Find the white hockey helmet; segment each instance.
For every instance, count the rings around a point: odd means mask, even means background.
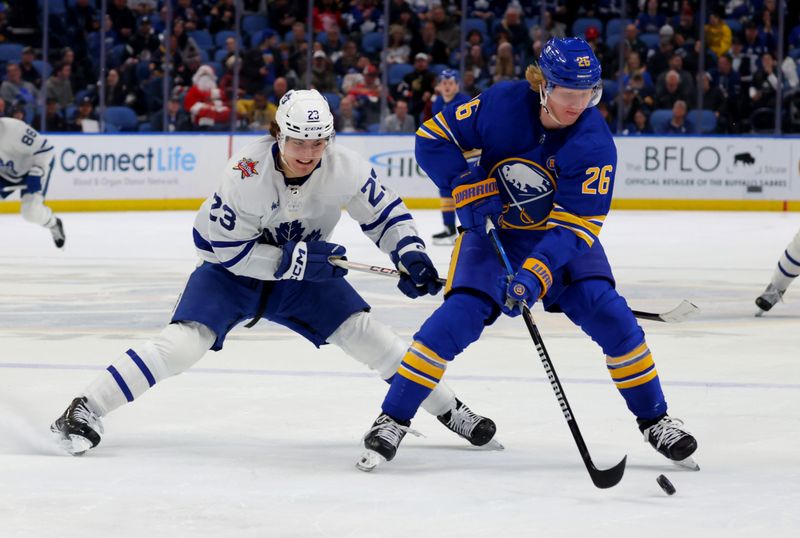
[[[316,89],[310,90],[290,90],[281,98],[276,115],[276,121],[280,129],[277,139],[279,144],[279,148],[283,153],[284,149],[285,138],[289,137],[302,140],[331,139],[334,134],[334,119],[327,101]]]

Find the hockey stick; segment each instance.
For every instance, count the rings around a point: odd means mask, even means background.
[[[545,348],[544,343],[527,305],[523,302],[520,306],[525,323],[533,340],[540,359],[574,439],[592,481],[596,487],[603,489],[612,487],[619,483],[624,474],[627,456],[612,468],[603,470],[597,469],[593,463],[590,455],[556,372],[552,362]],[[513,276],[513,270],[492,222],[487,217],[486,230],[501,262],[504,266],[509,277]]]
[[[699,312],[699,308],[687,300],[683,300],[678,306],[669,311],[661,313],[656,313],[643,311],[633,310],[634,316],[640,319],[654,321],[669,323],[679,323],[693,316]],[[354,262],[337,257],[330,257],[329,262],[338,267],[359,272],[369,273],[392,278],[399,278],[401,273],[396,269]],[[437,280],[442,284],[446,284],[446,279],[440,278]]]

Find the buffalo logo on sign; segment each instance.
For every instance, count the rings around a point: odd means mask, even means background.
[[[752,166],[755,162],[755,158],[748,152],[742,152],[734,154],[734,166],[736,166],[740,163],[743,165]]]

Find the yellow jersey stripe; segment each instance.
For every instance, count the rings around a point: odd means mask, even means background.
[[[424,127],[429,131],[443,139],[450,140],[446,133],[437,124],[433,119],[429,119],[423,123],[423,127]]]
[[[462,241],[463,237],[463,234],[459,234],[457,238],[451,255],[451,259],[448,271],[445,287],[443,293],[445,296],[450,292],[452,288],[452,284]]]
[[[419,136],[426,138],[435,140],[437,138],[431,134],[421,126],[416,132],[416,135]]]
[[[571,231],[576,234],[579,238],[583,239],[589,246],[592,246],[594,242],[594,238],[586,232],[577,228],[563,224],[551,222],[548,222],[546,229],[551,229],[557,227],[563,227]]]
[[[555,208],[550,213],[549,218],[575,225],[584,228],[589,232],[598,236],[601,230],[601,225],[596,224],[586,219],[563,210]]]

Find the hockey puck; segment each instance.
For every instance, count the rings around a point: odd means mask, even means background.
[[[657,483],[666,494],[671,496],[676,493],[676,490],[672,483],[667,479],[665,475],[662,474],[657,477]]]

